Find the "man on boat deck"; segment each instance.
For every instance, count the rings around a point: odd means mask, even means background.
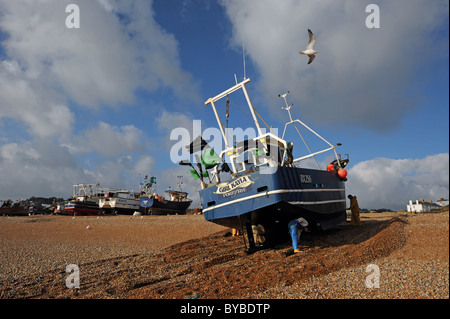
[[[358,225],[356,226],[361,226],[360,216],[360,210],[356,196],[351,195],[347,195],[350,200],[350,205],[349,209],[351,210],[351,225],[353,226]]]
[[[289,231],[292,239],[292,245],[294,250],[294,254],[297,253],[302,252],[299,250],[298,243],[302,232],[304,229],[307,233],[308,231],[308,223],[304,218],[300,217],[300,218],[290,221],[288,224]]]

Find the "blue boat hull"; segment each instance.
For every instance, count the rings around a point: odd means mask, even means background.
[[[255,172],[235,179],[230,182],[209,187],[200,191],[200,195],[204,209],[204,215],[206,220],[222,225],[238,229],[242,229],[247,222],[253,225],[261,224],[268,228],[276,228],[287,229],[287,223],[292,219],[303,217],[308,220],[309,224],[325,230],[330,228],[345,220],[346,199],[344,181],[339,178],[335,171],[326,171],[292,167],[278,167],[275,173],[267,174],[261,172]]]

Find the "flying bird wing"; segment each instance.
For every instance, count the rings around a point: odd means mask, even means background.
[[[307,50],[313,50],[313,48],[316,42],[316,39],[314,35],[310,29],[308,29],[309,37],[309,42],[307,48]]]
[[[314,58],[315,60],[315,55],[307,55],[309,56],[309,60],[307,64],[311,64],[309,63],[313,62]]]

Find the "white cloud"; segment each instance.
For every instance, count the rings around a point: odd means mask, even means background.
[[[134,166],[130,171],[134,176],[138,176],[139,174],[143,175],[147,174],[152,171],[153,168],[155,164],[155,159],[152,157],[148,155],[144,156],[141,156],[139,160],[136,162]]]
[[[43,138],[61,135],[66,136],[72,129],[74,119],[72,113],[59,94],[53,91],[48,91],[46,87],[38,80],[29,79],[16,61],[2,61],[0,64],[0,118],[11,118],[25,123],[31,135]],[[45,94],[39,94],[39,92],[48,92]]]
[[[187,113],[171,112],[163,110],[159,116],[155,120],[158,130],[165,132],[165,138],[157,143],[164,147],[166,151],[170,151],[172,156],[172,148],[176,147],[176,153],[181,152],[184,148],[187,145],[193,140],[193,134],[201,135],[201,127],[197,127],[194,132],[194,120],[191,114]],[[170,158],[175,163],[174,158]]]
[[[75,158],[86,158],[83,166],[87,167],[86,173],[104,186],[117,187],[129,187],[137,190],[137,185],[136,181],[139,174],[143,174],[152,170],[155,164],[155,158],[146,153],[152,148],[143,132],[132,125],[116,126],[103,122],[99,122],[97,127],[86,130],[78,136],[73,138],[70,142],[64,145]]]
[[[80,29],[68,29],[65,24],[65,19],[69,13],[65,13],[65,6],[73,1],[46,0],[48,1],[0,1],[1,14],[0,29],[8,35],[7,39],[3,42],[7,55],[17,60],[29,78],[39,79],[62,90],[77,103],[97,108],[100,104],[113,105],[132,102],[135,90],[141,88],[152,91],[162,88],[171,88],[179,97],[196,99],[196,89],[191,75],[182,70],[178,52],[177,42],[173,36],[165,31],[156,23],[150,1],[126,1],[100,2],[84,0],[77,1],[80,11]]]
[[[416,106],[417,98],[420,94],[413,81],[420,84],[425,79],[417,76],[425,71],[430,62],[448,59],[448,40],[433,36],[433,31],[443,26],[448,18],[448,1],[378,1],[380,16],[380,29],[368,29],[365,25],[367,14],[364,8],[373,1],[342,0],[305,1],[289,0],[282,1],[260,0],[229,0],[222,3],[233,26],[232,43],[241,50],[243,42],[248,55],[260,73],[261,91],[273,107],[272,113],[275,117],[279,110],[277,95],[288,90],[292,93],[290,100],[295,101],[294,113],[301,109],[302,115],[316,122],[328,125],[353,125],[376,130],[394,128],[406,113]],[[307,65],[307,57],[297,52],[306,48],[309,27],[317,37],[316,49],[320,52],[312,64]],[[423,48],[434,48],[424,53]],[[427,76],[435,76],[430,71]]]
[[[24,197],[31,196],[58,196],[69,197],[72,192],[72,186],[77,180],[86,178],[81,168],[77,166],[67,149],[42,140],[34,144],[30,142],[18,143],[12,143],[0,145],[0,181],[1,199]]]
[[[125,155],[108,161],[108,160],[103,161],[90,170],[85,170],[85,174],[89,176],[91,180],[95,180],[96,182],[100,182],[102,187],[122,188],[136,191],[140,189],[138,183],[139,175],[145,175],[152,171],[155,163],[154,158],[148,155],[142,155],[135,158],[130,155]]]
[[[75,152],[91,152],[95,151],[98,155],[105,157],[114,157],[120,154],[145,151],[146,147],[146,144],[143,139],[143,132],[132,125],[127,125],[119,127],[103,122],[99,122],[96,128],[86,130],[81,136],[74,138],[75,144],[70,147],[71,150]]]
[[[188,113],[171,112],[163,110],[156,120],[157,125],[158,129],[163,130],[169,132],[176,128],[184,128],[192,132],[193,124],[193,120],[192,116]]]
[[[100,182],[102,187],[128,188],[138,190],[138,175],[151,171],[155,162],[151,156],[139,153],[135,156],[125,155],[103,160],[89,168],[82,167],[67,147],[54,144],[43,139],[35,142],[13,143],[0,145],[0,187],[2,200],[9,198],[16,199],[20,197],[27,198],[33,196],[62,197],[66,198],[72,195],[72,185],[80,183],[95,183]]]
[[[166,32],[156,23],[150,2],[141,0],[122,2],[105,0],[98,2],[83,0],[77,2],[80,9],[81,25],[80,29],[68,29],[65,25],[66,12],[65,7],[70,1],[49,0],[41,1],[8,1],[0,0],[0,31],[7,35],[1,44],[5,52],[7,58],[0,62],[0,118],[10,118],[25,124],[29,135],[41,138],[57,137],[66,142],[76,125],[73,111],[69,107],[68,100],[90,107],[115,106],[133,102],[135,91],[141,89],[153,91],[168,87],[180,98],[198,100],[196,84],[191,75],[182,69],[178,52],[177,42],[174,37]]]
[[[80,7],[80,29],[68,29],[64,23],[68,15],[65,11],[66,6],[75,2],[67,0],[0,0],[0,30],[2,37],[0,52],[3,59],[0,63],[0,123],[13,123],[17,132],[25,128],[28,136],[19,132],[8,134],[6,127],[1,129],[0,158],[0,191],[2,196],[10,197],[40,195],[68,197],[72,190],[72,184],[100,182],[106,186],[117,187],[133,186],[133,178],[144,171],[151,170],[155,164],[155,159],[146,153],[150,146],[141,130],[133,125],[114,125],[103,121],[95,128],[79,131],[80,122],[84,120],[83,115],[75,117],[79,105],[94,109],[102,107],[120,107],[133,103],[137,90],[152,92],[160,90],[171,91],[179,100],[199,102],[197,85],[191,74],[182,69],[177,40],[156,22],[151,1],[80,0],[75,3]]]
[[[406,209],[406,205],[410,200],[414,200],[422,198],[435,201],[442,197],[449,198],[449,153],[429,156],[422,159],[397,159],[379,158],[358,163],[354,166],[348,169],[347,193],[352,194],[357,196],[361,208],[379,208]]]

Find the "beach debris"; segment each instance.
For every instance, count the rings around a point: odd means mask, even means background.
[[[201,298],[201,295],[194,292],[192,295],[193,296],[188,296],[184,298],[186,299],[197,299]]]

